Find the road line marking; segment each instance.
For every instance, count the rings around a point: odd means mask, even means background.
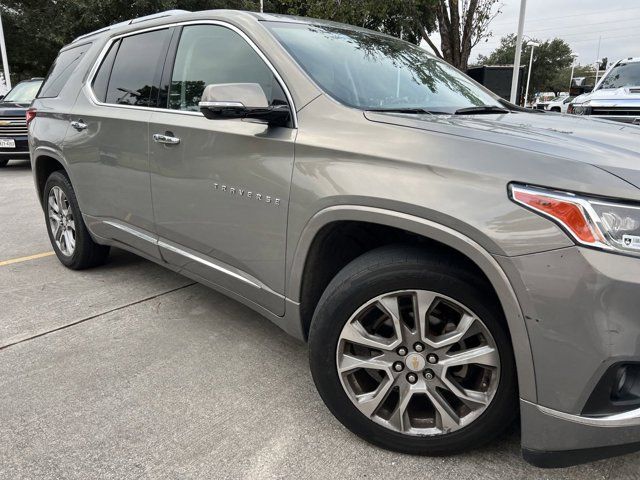
[[[0,261],[0,267],[13,264],[37,259],[54,255],[55,253],[52,251],[36,254],[28,256],[16,258],[2,261]]]

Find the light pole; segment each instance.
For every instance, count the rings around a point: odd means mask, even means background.
[[[260,0],[260,12],[263,13],[264,9],[264,0]]]
[[[574,73],[576,59],[580,56],[579,55],[574,53],[573,55],[572,53],[572,63],[571,72],[570,83],[569,87],[571,90]]]
[[[526,0],[521,0],[516,45],[514,62],[512,80],[510,98],[510,102],[514,104],[517,102],[517,94],[520,70],[520,62],[524,24],[526,8]]]
[[[534,48],[540,46],[540,44],[535,42],[530,41],[526,43],[526,46],[530,46],[531,48],[530,63],[528,72],[527,81],[524,100],[524,105],[526,108],[526,105],[530,83],[531,72],[532,68],[533,58]]]
[[[0,18],[0,54],[2,62],[4,77],[5,84],[10,91],[12,87],[11,84],[9,68],[6,51],[6,47],[2,25],[1,15]]]

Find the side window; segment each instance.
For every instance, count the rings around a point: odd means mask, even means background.
[[[94,78],[92,85],[93,91],[96,97],[99,101],[104,103],[106,100],[107,90],[108,84],[116,54],[120,43],[119,40],[112,44],[104,58]]]
[[[159,68],[164,62],[167,46],[171,36],[169,28],[125,37],[120,41],[107,84],[105,101],[107,103],[144,106],[149,106],[150,100],[157,98],[159,81]],[[105,81],[102,79],[95,78],[95,80]],[[105,69],[107,64],[103,62]]]
[[[62,51],[58,56],[51,67],[38,95],[38,98],[44,98],[57,97],[82,58],[92,44],[84,44],[73,48]]]
[[[198,111],[198,104],[205,87],[210,84],[237,83],[257,83],[261,85],[270,103],[286,103],[285,95],[271,71],[257,53],[239,34],[225,27],[209,25],[184,26],[177,51],[170,85],[168,109]]]

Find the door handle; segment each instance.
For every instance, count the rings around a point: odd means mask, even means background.
[[[85,123],[81,120],[77,121],[73,121],[70,123],[71,127],[79,131],[85,130],[87,128],[87,124]]]
[[[153,134],[153,139],[155,142],[170,145],[176,145],[180,143],[180,138],[167,135],[163,134],[159,134],[155,133],[157,134]]]

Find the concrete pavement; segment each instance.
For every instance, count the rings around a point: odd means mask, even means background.
[[[451,458],[416,457],[393,453],[368,445],[342,427],[325,408],[312,385],[305,347],[244,306],[176,274],[125,252],[113,251],[108,266],[76,273],[62,267],[53,255],[0,266],[0,479],[46,479],[213,478],[218,479],[315,478],[534,479],[637,479],[640,471],[640,453],[562,470],[540,470],[526,464],[520,457],[517,429],[486,448]],[[0,261],[51,251],[27,163],[11,163],[0,174]]]

